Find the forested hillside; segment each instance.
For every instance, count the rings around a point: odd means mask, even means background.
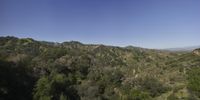
[[[39,41],[29,38],[20,39],[15,37],[0,37],[0,100],[200,100],[200,49],[197,49],[192,52],[173,52],[133,47],[116,47],[112,46],[83,44],[75,41],[59,43]]]

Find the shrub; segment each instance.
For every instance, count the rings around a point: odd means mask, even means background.
[[[188,74],[188,82],[189,80],[188,86],[189,90],[190,90],[195,93],[199,98],[200,96],[200,68],[194,68],[190,70]]]
[[[141,86],[142,90],[147,91],[149,92],[152,97],[160,96],[161,94],[166,92],[166,90],[167,92],[169,88],[165,86],[160,82],[156,79],[151,77],[146,77],[148,78],[145,78],[141,84]]]

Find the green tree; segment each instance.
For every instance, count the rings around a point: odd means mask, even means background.
[[[70,100],[78,100],[80,99],[78,95],[76,90],[74,89],[72,85],[73,85],[73,81],[71,80],[74,80],[70,77],[68,77],[64,74],[54,73],[52,73],[48,76],[44,76],[39,79],[36,85],[34,95],[34,100],[44,100],[44,97],[47,100],[55,100],[66,99],[68,98]]]

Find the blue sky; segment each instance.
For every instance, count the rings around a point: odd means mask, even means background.
[[[180,47],[200,45],[200,0],[0,0],[0,36],[5,36],[10,35],[20,37],[30,37],[39,40],[53,41],[58,42],[69,41],[73,40],[78,41],[85,43],[98,44],[102,44],[120,46],[125,46],[130,45],[143,47],[150,48],[167,48]]]

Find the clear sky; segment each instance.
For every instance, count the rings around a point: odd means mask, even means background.
[[[4,36],[9,35],[20,37],[29,37],[33,38],[37,40],[42,40],[60,42],[73,40],[85,43],[102,44],[120,46],[125,46],[130,45],[143,47],[150,48],[168,48],[189,46],[200,45],[200,0],[0,0],[0,36]]]

